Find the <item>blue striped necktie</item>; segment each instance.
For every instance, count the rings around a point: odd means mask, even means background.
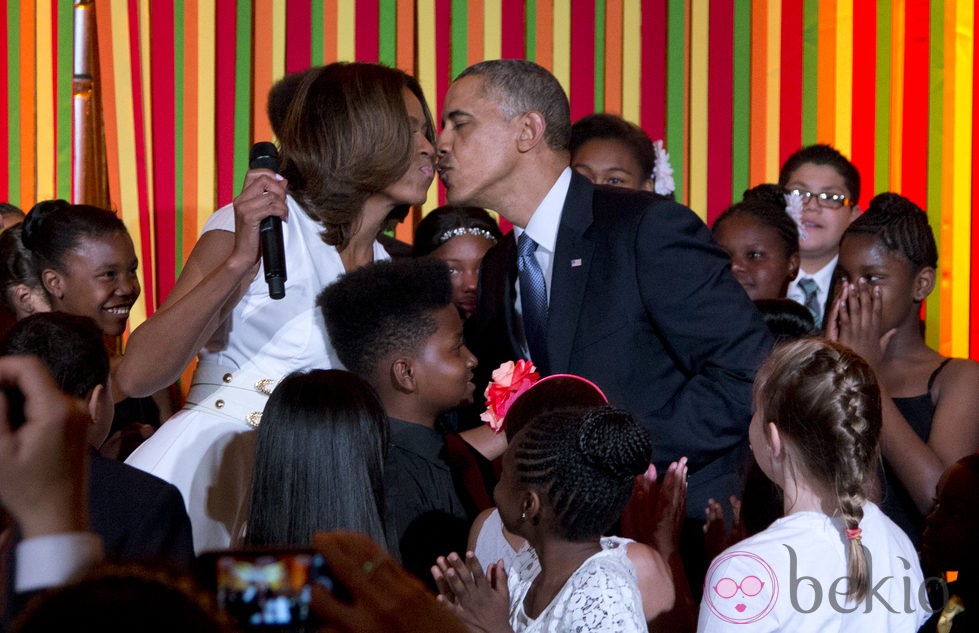
[[[518,239],[518,266],[523,324],[531,359],[542,372],[547,365],[547,351],[546,338],[548,315],[548,305],[546,283],[543,272],[535,256],[538,244],[524,231]]]
[[[816,327],[821,327],[821,311],[818,299],[818,284],[811,278],[804,278],[799,280],[798,285],[799,289],[803,291],[804,297],[803,305],[812,313]]]

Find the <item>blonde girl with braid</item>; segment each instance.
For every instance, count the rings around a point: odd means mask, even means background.
[[[754,413],[749,429],[750,448],[763,472],[783,490],[783,516],[763,531],[729,548],[713,560],[705,582],[698,631],[881,631],[914,633],[928,615],[922,596],[923,577],[912,542],[870,499],[876,487],[881,425],[880,392],[873,371],[861,357],[836,342],[807,338],[778,347],[758,373],[754,389]]]

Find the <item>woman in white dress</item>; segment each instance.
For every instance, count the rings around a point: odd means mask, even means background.
[[[463,561],[456,553],[438,560],[433,570],[441,592],[440,599],[472,630],[528,632],[561,631],[646,632],[647,621],[673,605],[674,593],[667,566],[652,549],[623,538],[603,537],[620,515],[631,494],[634,478],[647,470],[652,447],[648,434],[628,413],[607,407],[586,410],[555,412],[538,417],[516,435],[504,455],[502,475],[494,494],[502,521],[507,530],[527,540],[531,547],[519,552],[508,574],[499,562],[490,566],[487,575],[471,551]],[[645,548],[651,560],[659,560],[662,594],[653,614],[644,612],[635,569],[626,549]]]
[[[175,379],[198,350],[199,361],[185,406],[126,461],[175,484],[182,491],[192,521],[196,551],[229,546],[245,518],[254,442],[253,428],[258,425],[265,401],[279,379],[296,370],[341,367],[328,341],[316,299],[321,290],[342,274],[388,255],[375,239],[399,207],[423,203],[434,175],[433,122],[418,82],[405,73],[375,64],[335,63],[302,75],[281,128],[281,175],[262,169],[248,171],[240,196],[209,218],[177,284],[159,311],[132,334],[128,349],[146,362],[145,375],[171,374]],[[284,299],[271,301],[260,265],[259,224],[269,214],[282,219],[287,276]]]

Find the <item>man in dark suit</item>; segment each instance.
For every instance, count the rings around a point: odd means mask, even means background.
[[[483,377],[505,360],[530,357],[544,374],[575,373],[595,381],[607,394],[611,403],[631,411],[644,423],[654,443],[654,462],[661,467],[686,454],[691,468],[688,514],[701,517],[708,497],[723,499],[740,491],[738,472],[745,452],[754,373],[770,349],[771,339],[758,313],[730,273],[728,257],[711,242],[703,222],[687,208],[646,193],[595,186],[569,169],[570,116],[567,98],[556,79],[540,66],[523,60],[498,60],[479,63],[463,72],[449,88],[443,110],[443,130],[438,139],[439,171],[450,202],[494,209],[515,225],[515,230],[484,257],[478,310],[467,325],[467,344],[477,355]]]

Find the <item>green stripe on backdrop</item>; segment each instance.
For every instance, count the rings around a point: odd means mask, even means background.
[[[379,0],[379,49],[378,54],[380,63],[394,68],[397,63],[397,0]]]
[[[310,66],[319,66],[325,64],[324,43],[324,9],[323,2],[316,0],[310,0],[311,10],[310,19],[311,23],[310,28],[311,55]]]
[[[818,91],[818,26],[819,0],[804,0],[803,30],[803,75],[802,82],[803,88],[802,111],[802,145],[807,146],[817,142]]]
[[[537,61],[536,38],[537,10],[537,4],[536,0],[526,0],[525,9],[525,53],[528,60]]]
[[[183,241],[185,212],[184,205],[184,180],[186,176],[184,172],[184,161],[180,159],[185,155],[185,92],[184,83],[187,78],[184,53],[185,42],[184,31],[185,17],[184,2],[174,2],[174,89],[175,147],[174,166],[175,190],[175,206],[178,211],[175,215],[175,250],[176,278],[181,274],[184,263],[184,245]]]
[[[667,11],[667,99],[665,133],[665,145],[674,154],[671,161],[674,169],[675,196],[678,201],[684,200],[684,172],[687,155],[687,145],[684,136],[684,119],[686,84],[685,75],[686,35],[685,0],[669,0]]]
[[[57,3],[56,8],[57,14],[57,54],[55,86],[56,120],[56,177],[55,190],[58,198],[70,200],[72,188],[72,122],[73,102],[72,97],[73,59],[73,11],[68,3]]]
[[[929,45],[929,90],[927,193],[926,209],[928,218],[939,248],[939,262],[944,254],[947,258],[946,263],[951,264],[950,253],[942,253],[941,248],[942,202],[943,154],[944,95],[945,70],[944,65],[944,24],[945,4],[944,0],[932,0],[930,6]],[[941,292],[932,292],[926,301],[926,316],[925,331],[926,343],[934,349],[938,349],[940,342],[940,328]],[[954,81],[954,76],[949,74],[948,81]],[[947,121],[947,125],[952,125],[954,121]]]
[[[251,76],[252,72],[251,53],[252,46],[251,35],[251,23],[252,19],[250,2],[239,2],[237,6],[236,23],[235,63],[236,67],[235,78],[234,135],[233,164],[233,192],[237,192],[243,181],[248,165],[252,96]]]
[[[875,157],[874,166],[875,180],[871,194],[890,190],[891,146],[891,48],[892,9],[890,2],[877,2],[877,25],[875,113]],[[864,194],[864,199],[869,201],[870,197]]]
[[[744,192],[750,185],[750,136],[751,36],[751,0],[735,0],[734,7],[733,41],[732,112],[732,161],[731,200],[740,200]]]
[[[594,50],[594,111],[602,113],[605,109],[605,51],[606,47],[605,36],[606,8],[605,0],[596,0],[595,5],[594,36],[595,43]]]
[[[7,169],[8,189],[8,200],[19,207],[22,203],[21,198],[20,175],[21,169],[20,144],[20,120],[21,116],[20,99],[20,53],[20,31],[19,24],[20,4],[19,0],[9,0],[6,6],[7,16],[7,36],[8,48],[6,52],[8,69],[8,82],[6,93],[6,97],[8,101],[8,165]]]
[[[466,0],[452,0],[451,15],[450,69],[451,77],[455,77],[463,71],[468,65],[468,4]]]

